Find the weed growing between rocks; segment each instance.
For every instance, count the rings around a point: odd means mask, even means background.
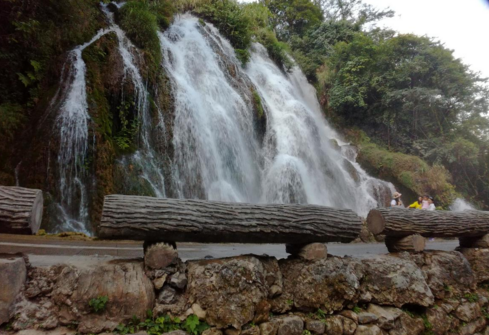
[[[157,317],[154,316],[151,310],[147,310],[147,319],[141,322],[135,315],[132,320],[126,325],[120,324],[114,331],[115,333],[123,335],[133,334],[143,330],[147,332],[150,335],[161,335],[161,334],[177,330],[183,330],[189,334],[194,335],[199,335],[210,327],[205,321],[201,321],[197,316],[193,314],[189,316],[183,321],[179,317],[173,318],[168,315]]]
[[[100,313],[104,311],[105,311],[107,302],[108,302],[108,297],[106,296],[99,296],[99,297],[91,299],[89,302],[89,306],[91,310],[95,313]]]

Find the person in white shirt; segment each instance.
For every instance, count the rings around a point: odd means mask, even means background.
[[[436,210],[436,206],[435,205],[432,197],[429,197],[428,202],[429,205],[428,206],[427,210],[433,211]]]
[[[401,199],[402,194],[398,193],[400,192],[396,192],[393,194],[393,198],[391,202],[391,207],[395,207],[404,208],[404,206]]]

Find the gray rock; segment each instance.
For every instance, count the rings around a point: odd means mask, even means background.
[[[253,326],[249,328],[241,331],[241,335],[260,335],[260,328],[257,326]]]
[[[374,314],[378,317],[377,325],[378,324],[380,328],[387,330],[393,329],[395,325],[395,322],[400,316],[403,312],[399,309],[391,307],[382,307],[371,303],[368,307],[367,312]]]
[[[443,308],[440,307],[436,308],[431,308],[427,309],[426,313],[427,319],[433,327],[433,333],[436,335],[441,335],[447,333],[450,328],[450,319],[448,315]]]
[[[342,320],[343,324],[343,334],[346,335],[354,335],[357,328],[357,323],[351,319],[346,317],[340,316],[339,318]]]
[[[325,323],[321,321],[315,320],[308,320],[307,319],[305,328],[311,332],[311,333],[321,335],[325,333]]]
[[[350,310],[344,310],[340,312],[340,315],[345,316],[343,317],[348,318],[355,322],[357,325],[358,323],[358,315],[354,312]]]
[[[302,335],[304,327],[304,324],[301,318],[297,316],[289,316],[291,317],[286,317],[282,319],[278,329],[278,335]]]
[[[186,276],[185,273],[180,273],[180,272],[175,274],[171,277],[170,284],[172,286],[179,289],[184,289],[186,286],[188,281]]]
[[[189,334],[182,330],[176,330],[169,332],[163,334],[168,335],[189,335]]]
[[[459,335],[471,335],[477,332],[483,331],[486,326],[486,321],[484,318],[480,318],[461,326],[459,330]]]
[[[419,335],[425,332],[424,321],[420,318],[413,318],[404,313],[397,319],[395,328],[389,331],[389,335]]]
[[[270,321],[272,322],[266,322],[259,325],[261,335],[276,335],[278,331],[279,325],[279,323],[274,321]]]
[[[476,278],[467,259],[459,252],[455,251],[450,252],[442,251],[429,251],[412,256],[415,261],[421,269],[428,285],[435,298],[440,299],[445,299],[449,297],[458,296],[462,295],[476,289]]]
[[[362,312],[358,314],[358,320],[359,324],[367,324],[372,323],[378,320],[378,316],[375,314],[367,312]]]
[[[223,335],[223,332],[220,330],[216,328],[211,328],[206,330],[201,334],[204,335]]]
[[[383,335],[382,331],[378,326],[374,325],[359,325],[356,330],[355,335]]]
[[[187,265],[188,281],[186,293],[188,300],[198,304],[206,311],[206,323],[221,329],[231,326],[240,330],[244,325],[253,321],[258,307],[261,301],[266,300],[270,293],[271,286],[282,283],[276,279],[279,275],[277,260],[273,258],[264,258],[256,256],[242,256],[225,259],[189,261]]]
[[[330,317],[326,319],[325,332],[328,335],[344,334],[343,333],[343,326],[342,317],[340,316],[335,315]]]
[[[408,259],[403,259],[389,255],[384,255],[362,261],[364,268],[363,272],[364,276],[360,290],[361,300],[372,302],[377,304],[394,306],[399,308],[406,304],[414,304],[428,307],[434,303],[434,298],[432,293],[426,282],[424,275],[418,266],[412,261]]]
[[[15,299],[23,287],[26,280],[27,274],[26,265],[24,260],[22,257],[7,255],[0,255],[0,325],[9,321]]]
[[[156,290],[160,290],[162,288],[166,281],[168,275],[167,274],[163,274],[162,276],[155,279],[153,281],[154,286]]]
[[[481,283],[489,280],[489,249],[471,248],[462,248],[460,251],[468,261],[475,276],[477,282]]]
[[[357,296],[357,291],[360,285],[358,276],[360,271],[357,268],[362,266],[359,260],[351,259],[347,259],[335,257],[328,257],[328,258],[315,261],[305,262],[300,259],[287,259],[279,261],[280,269],[282,273],[284,286],[284,293],[272,301],[272,311],[278,313],[283,313],[291,309],[290,301],[293,301],[293,307],[302,311],[316,310],[320,308],[328,314],[333,312],[342,310],[347,303],[351,301],[355,301]]]
[[[481,311],[480,307],[478,303],[471,303],[467,302],[462,304],[456,309],[454,313],[456,317],[464,322],[469,322],[474,320],[480,317],[481,315]]]
[[[175,289],[169,286],[169,285],[165,285],[158,295],[157,300],[158,303],[163,304],[171,304],[173,301],[175,297],[176,293]]]

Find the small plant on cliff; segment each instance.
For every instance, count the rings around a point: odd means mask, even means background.
[[[479,299],[478,295],[475,293],[471,293],[473,294],[465,294],[464,297],[466,299],[470,302],[473,303],[477,302]]]
[[[320,319],[325,319],[326,317],[326,313],[322,310],[319,308],[316,313],[317,318]]]
[[[198,335],[202,333],[204,331],[210,328],[210,326],[205,322],[201,322],[197,316],[195,315],[190,315],[185,321],[183,325],[183,329],[187,331],[189,333],[194,335]]]
[[[106,296],[100,296],[96,298],[92,298],[89,302],[89,306],[92,311],[96,313],[100,313],[104,311],[106,309],[106,305],[108,301],[108,297]]]
[[[361,312],[361,308],[357,306],[354,306],[353,311],[353,312],[357,313],[357,314]]]

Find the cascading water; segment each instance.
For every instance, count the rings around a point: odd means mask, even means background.
[[[223,70],[225,63],[212,46],[210,34],[215,34],[208,28],[200,27],[197,18],[186,15],[177,20],[160,38],[164,59],[164,67],[171,79],[174,93],[175,105],[174,135],[173,142],[175,152],[174,163],[174,182],[177,193],[180,197],[240,202],[256,202],[259,189],[258,145],[253,130],[253,114],[250,101],[246,101],[242,93],[245,89],[245,83],[241,83],[240,87],[233,87],[230,80]],[[218,43],[214,48],[223,48]]]
[[[195,17],[186,14],[176,19],[175,23],[163,34],[159,35],[164,54],[164,66],[172,80],[175,99],[174,141],[175,153],[175,180],[181,197],[201,197],[213,200],[258,202],[297,203],[311,203],[352,209],[363,216],[382,201],[381,189],[393,190],[391,185],[368,176],[355,161],[353,156],[349,159],[331,146],[331,140],[339,137],[327,124],[320,110],[315,91],[297,67],[289,75],[285,75],[268,56],[265,49],[259,44],[254,45],[251,59],[244,72],[240,70],[234,51],[227,41],[223,39],[212,25],[202,26]],[[253,129],[253,110],[246,93],[254,86],[260,96],[267,116],[268,128],[265,136],[263,149],[258,149],[258,141]]]
[[[251,60],[244,70],[235,56],[233,48],[212,25],[201,25],[198,19],[189,15],[179,16],[165,33],[159,33],[163,59],[163,66],[171,82],[174,108],[171,173],[173,194],[178,197],[240,202],[312,203],[351,209],[364,216],[369,209],[383,204],[393,190],[392,185],[368,176],[355,161],[356,151],[346,143],[342,142],[323,117],[314,89],[296,66],[290,74],[286,74],[275,65],[261,45],[254,44]],[[132,85],[139,129],[138,150],[132,155],[121,158],[119,164],[128,169],[136,166],[140,177],[149,184],[154,195],[160,197],[166,196],[162,157],[153,150],[152,138],[166,139],[165,116],[156,104],[156,122],[151,118],[149,93],[139,70],[140,58],[138,51],[116,23],[105,5],[101,5],[108,19],[109,27],[98,32],[91,41],[74,49],[69,56],[69,72],[50,106],[59,111],[56,124],[61,139],[58,159],[59,179],[59,210],[62,222],[58,230],[73,230],[88,233],[89,228],[85,168],[85,159],[89,146],[89,120],[85,74],[86,66],[82,58],[82,51],[105,34],[112,33],[116,35],[124,73],[123,85],[128,82]],[[256,93],[260,96],[266,119],[266,130],[263,135],[256,132]]]
[[[470,204],[470,203],[463,199],[459,198],[457,198],[450,207],[451,212],[452,211],[459,212],[467,210],[476,210],[476,208]]]

